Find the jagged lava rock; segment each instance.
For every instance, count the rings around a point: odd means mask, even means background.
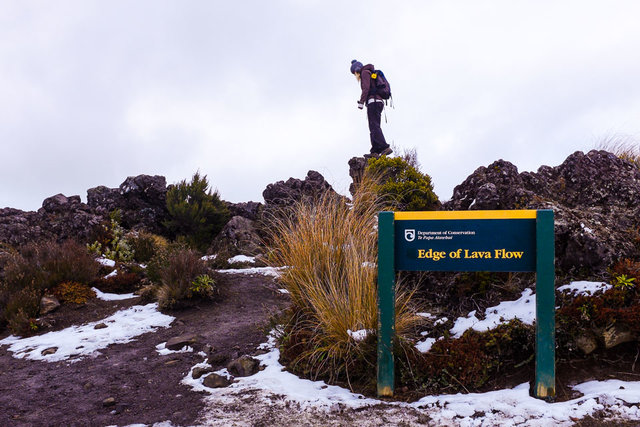
[[[234,216],[227,223],[215,239],[216,247],[220,250],[224,250],[229,253],[233,253],[249,255],[256,255],[262,252],[261,239],[258,230],[254,221],[242,216]]]
[[[263,192],[263,197],[267,206],[289,206],[296,202],[300,201],[307,198],[313,199],[323,194],[328,191],[334,193],[336,193],[331,186],[319,172],[311,170],[307,174],[306,178],[302,180],[294,178],[290,178],[286,181],[279,181],[275,183],[269,184]]]
[[[349,169],[349,174],[352,179],[352,183],[350,184],[349,191],[352,196],[354,195],[358,185],[359,185],[362,180],[363,175],[367,165],[368,165],[368,160],[363,157],[353,157],[348,161]]]
[[[460,185],[455,188],[452,199],[443,205],[446,210],[486,209],[553,209],[555,214],[556,265],[566,272],[577,270],[598,274],[604,273],[611,264],[620,258],[635,258],[640,256],[640,246],[635,241],[640,229],[640,168],[606,151],[593,150],[588,153],[577,152],[571,155],[558,167],[541,166],[537,173],[529,172],[519,173],[514,165],[504,160],[499,160],[486,167],[480,167]]]
[[[260,219],[261,214],[263,207],[262,203],[250,201],[248,202],[237,203],[225,202],[230,213],[232,217],[239,216],[246,218],[253,221]]]
[[[164,230],[162,222],[167,219],[168,213],[166,206],[166,198],[167,188],[165,176],[152,176],[143,174],[133,177],[128,177],[116,190],[101,186],[87,190],[87,203],[95,212],[105,216],[115,209],[120,209],[122,214],[122,224],[125,228],[136,229],[144,229],[148,231],[161,234]]]
[[[87,204],[82,203],[80,197],[76,195],[68,197],[60,193],[45,199],[40,209],[36,212],[27,212],[10,208],[0,209],[0,242],[15,246],[20,246],[28,242],[34,242],[51,239],[61,241],[71,238],[81,241],[86,241],[92,236],[95,229],[114,209],[121,209],[124,228],[142,229],[161,234],[164,229],[162,222],[167,217],[166,200],[166,179],[161,176],[140,175],[127,178],[118,189],[112,189],[102,186],[90,189],[87,193]]]

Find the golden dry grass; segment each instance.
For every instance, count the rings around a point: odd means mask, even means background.
[[[297,203],[291,212],[274,219],[271,234],[271,247],[270,264],[277,266],[287,266],[281,277],[282,284],[290,292],[294,309],[304,313],[304,323],[296,326],[313,331],[308,353],[303,357],[317,372],[331,365],[339,364],[356,356],[359,344],[347,331],[366,330],[375,335],[377,328],[377,214],[383,204],[372,190],[375,186],[376,179],[366,173],[351,203],[328,193],[317,200]],[[401,337],[421,320],[412,309],[411,291],[399,291],[396,300],[396,333]]]
[[[639,168],[640,168],[640,140],[631,136],[617,135],[603,138],[601,142],[598,145],[598,149],[608,151],[620,158],[629,161]]]

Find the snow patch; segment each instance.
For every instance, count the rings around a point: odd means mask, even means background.
[[[255,263],[255,257],[252,257],[244,255],[237,255],[233,257],[228,259],[228,263],[230,264],[239,263]]]
[[[433,345],[437,340],[434,338],[426,338],[425,340],[418,342],[415,346],[417,350],[423,353],[430,351],[430,350]]]
[[[104,266],[111,267],[115,267],[116,263],[114,260],[108,259],[104,257],[99,257],[101,258],[96,258],[96,261]]]
[[[271,351],[254,357],[266,368],[252,376],[236,378],[236,381],[226,388],[211,389],[203,385],[203,377],[195,381],[191,375],[192,370],[182,381],[183,384],[190,386],[196,391],[207,391],[211,396],[211,402],[215,406],[215,399],[228,397],[240,391],[247,390],[259,390],[266,391],[272,394],[281,395],[286,399],[300,404],[303,409],[309,407],[329,407],[337,402],[354,408],[377,404],[377,400],[366,398],[362,395],[353,393],[338,386],[328,385],[323,381],[314,381],[302,379],[287,371],[279,362],[280,353],[272,333],[267,344]],[[207,367],[206,361],[195,366]]]
[[[446,317],[444,317],[439,319],[435,321],[434,322],[434,326],[438,326],[438,325],[446,323],[449,319]]]
[[[192,347],[188,346],[183,347],[179,350],[171,350],[166,348],[166,342],[157,345],[156,348],[157,353],[161,355],[166,355],[178,353],[182,353],[193,352],[194,350]]]
[[[475,316],[476,312],[475,310],[471,312],[465,317],[458,318],[450,332],[454,334],[454,338],[459,338],[466,330],[471,328],[477,331],[482,332],[490,330],[509,320],[515,319],[519,319],[526,324],[533,324],[535,320],[535,314],[536,302],[535,297],[531,289],[527,288],[522,292],[522,296],[518,300],[502,302],[496,306],[485,309],[485,320],[480,320]]]
[[[280,271],[287,267],[251,267],[253,268],[241,269],[227,269],[215,270],[220,273],[235,274],[245,274],[249,275],[254,274],[258,274],[268,276],[276,277],[276,278],[280,276]]]
[[[13,356],[20,359],[43,360],[49,362],[54,362],[73,358],[70,362],[75,362],[87,356],[99,356],[99,350],[113,344],[120,344],[130,342],[136,337],[148,332],[152,332],[161,327],[168,327],[175,318],[161,313],[157,309],[157,303],[153,303],[142,306],[134,306],[116,313],[102,320],[79,326],[75,326],[37,336],[25,338],[10,336],[0,341],[0,345],[9,345],[8,351],[14,352]],[[56,346],[56,353],[43,355],[43,351]],[[93,328],[101,322],[108,326],[102,329]]]
[[[209,392],[210,397],[206,399],[212,417],[221,404],[229,403],[244,404],[243,398],[250,392],[255,404],[273,405],[274,400],[298,403],[300,410],[321,410],[331,413],[335,408],[341,409],[377,408],[382,411],[391,413],[401,408],[411,408],[431,418],[433,425],[483,426],[488,425],[512,426],[520,424],[535,426],[570,426],[581,418],[603,411],[607,415],[623,419],[637,420],[640,416],[640,382],[627,382],[616,380],[588,382],[572,387],[585,395],[579,398],[564,402],[550,403],[529,396],[529,383],[524,383],[514,388],[481,393],[429,396],[412,403],[383,401],[356,394],[340,387],[328,385],[324,382],[302,379],[290,373],[278,362],[280,354],[272,332],[267,343],[260,345],[270,351],[257,357],[265,368],[253,376],[236,379],[234,383],[225,388],[213,389],[202,386],[203,379],[194,380],[191,376],[192,370],[181,382],[197,390]],[[206,361],[193,367],[207,367]]]
[[[105,293],[101,291],[97,288],[93,287],[92,290],[96,293],[96,297],[101,300],[108,301],[114,301],[130,299],[134,298],[138,298],[139,296],[132,293],[126,294]]]
[[[432,313],[425,312],[421,312],[423,313],[416,313],[417,316],[423,317],[431,320],[435,319],[436,316],[431,314]]]
[[[357,342],[363,341],[372,331],[366,329],[356,330],[358,331],[353,331],[349,329],[350,330],[347,330],[348,335]]]
[[[557,290],[568,293],[575,294],[575,296],[584,295],[592,295],[598,292],[604,292],[612,288],[611,284],[602,283],[604,282],[581,281],[576,281],[566,285],[560,286]]]

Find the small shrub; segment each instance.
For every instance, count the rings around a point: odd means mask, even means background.
[[[53,294],[61,303],[84,304],[90,299],[96,297],[95,292],[87,285],[75,282],[64,282],[52,289]]]
[[[140,263],[148,263],[156,254],[160,250],[166,249],[168,246],[167,240],[163,237],[142,231],[134,234],[128,238],[129,243],[133,252],[133,259]]]
[[[634,261],[630,259],[623,259],[614,265],[611,270],[611,276],[615,278],[616,277],[624,276],[631,279],[635,279],[636,283],[640,280],[640,261]]]
[[[192,247],[201,251],[205,251],[215,237],[231,217],[229,211],[225,204],[221,201],[218,193],[210,190],[206,175],[202,177],[197,171],[189,184],[184,180],[175,185],[169,186],[167,193],[167,208],[169,212],[170,219],[164,223],[168,230],[178,238],[182,238]]]
[[[148,262],[146,270],[146,275],[149,280],[155,284],[161,284],[162,278],[162,271],[168,263],[169,259],[169,249],[163,249],[158,251],[157,251],[150,261]]]
[[[575,345],[576,338],[583,335],[584,331],[601,331],[613,325],[621,325],[628,328],[631,333],[640,335],[640,290],[637,285],[640,263],[629,260],[621,260],[611,270],[613,287],[603,292],[598,292],[593,295],[579,295],[575,297],[561,294],[559,299],[560,307],[556,312],[556,318],[557,330],[556,335],[559,349],[562,354],[568,356],[576,351]]]
[[[434,194],[430,176],[420,172],[408,161],[400,157],[393,158],[383,157],[369,159],[367,170],[379,179],[375,191],[389,203],[391,209],[405,211],[418,211],[435,210],[439,205],[438,197]]]
[[[102,292],[111,293],[119,293],[117,294],[131,293],[139,288],[141,280],[141,276],[135,273],[118,273],[117,275],[98,279],[91,284]]]
[[[193,280],[189,289],[189,293],[193,296],[190,297],[196,296],[208,298],[213,297],[215,281],[207,274],[203,274],[198,276]]]
[[[15,314],[8,318],[8,326],[10,331],[15,334],[22,337],[28,336],[32,335],[37,332],[39,328],[37,322],[35,318],[31,317],[26,313],[24,309],[19,308]]]
[[[433,393],[479,390],[491,377],[504,370],[525,365],[533,361],[535,340],[535,331],[533,326],[523,324],[520,320],[515,319],[483,333],[468,329],[459,339],[447,338],[437,341],[428,353],[424,354],[416,352],[411,356],[413,372],[403,372],[403,381],[410,382],[416,381],[419,387]]]
[[[35,320],[39,312],[40,292],[35,286],[28,286],[15,292],[13,292],[8,296],[6,305],[3,311],[2,316],[8,325],[10,331],[16,335],[27,336],[32,334],[38,330],[32,326],[36,325]]]
[[[83,245],[71,240],[67,240],[61,244],[50,242],[27,245],[21,249],[20,253],[10,256],[5,269],[5,281],[9,290],[14,291],[30,286],[34,286],[41,291],[47,290],[63,282],[72,281],[86,284],[95,280],[99,270],[99,265]]]
[[[98,239],[92,244],[86,246],[91,252],[115,261],[127,262],[133,260],[133,252],[128,240],[125,235],[124,230],[120,225],[121,213],[117,208],[110,215],[110,221],[102,224],[99,228],[101,230],[98,234]]]
[[[178,249],[168,255],[167,263],[160,268],[160,278],[162,285],[158,291],[158,299],[159,307],[163,309],[177,309],[187,307],[194,304],[198,300],[208,299],[213,296],[211,293],[204,291],[207,283],[213,285],[204,278],[197,279],[200,276],[204,276],[207,272],[207,268],[197,252],[187,249]],[[194,281],[202,287],[204,293],[194,292],[195,286]]]
[[[616,282],[613,286],[624,288],[631,288],[635,287],[635,277],[628,277],[624,274],[617,276],[615,276]]]

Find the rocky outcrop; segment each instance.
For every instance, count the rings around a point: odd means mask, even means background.
[[[261,215],[263,207],[262,203],[250,201],[248,202],[237,203],[225,202],[230,213],[232,217],[239,216],[246,218],[250,220],[255,221],[259,219]]]
[[[0,209],[0,242],[15,246],[19,246],[29,242],[50,239],[61,241],[71,238],[85,241],[92,233],[94,228],[102,221],[102,217],[96,214],[76,196],[67,197],[61,194],[44,199],[43,206],[36,212],[26,212],[10,208]]]
[[[261,238],[257,227],[256,222],[243,216],[234,216],[223,228],[215,240],[217,250],[230,254],[256,255],[262,252]]]
[[[354,195],[357,187],[362,180],[368,161],[365,157],[353,157],[348,161],[349,169],[349,174],[353,182],[350,185],[349,190],[352,196]]]
[[[162,176],[139,175],[135,177],[129,177],[117,188],[112,189],[102,186],[90,189],[87,193],[87,205],[97,213],[104,216],[116,209],[120,209],[122,216],[122,225],[129,229],[143,229],[155,233],[161,234],[163,230],[162,222],[167,219],[166,196],[167,190],[166,179]]]
[[[565,271],[588,271],[592,273],[602,273],[619,258],[632,258],[640,256],[640,246],[637,241],[640,228],[640,168],[608,152],[593,150],[586,154],[577,152],[568,157],[562,164],[556,167],[543,166],[536,172],[519,173],[514,165],[502,159],[486,167],[480,167],[460,185],[455,188],[452,199],[443,206],[448,210],[487,209],[553,209],[555,214],[556,266]]]
[[[269,184],[263,192],[263,197],[267,206],[278,206],[283,207],[290,206],[296,202],[307,199],[312,200],[322,195],[326,192],[336,193],[331,186],[320,173],[311,170],[307,174],[306,178],[302,180],[294,178],[290,178],[286,181],[279,181],[273,184]]]
[[[0,209],[0,243],[4,243],[14,247],[19,246],[27,242],[32,241],[40,240],[45,236],[45,232],[41,227],[40,217],[37,212],[26,212],[21,210],[10,208]]]
[[[103,186],[90,189],[87,193],[87,204],[83,203],[78,195],[68,196],[58,194],[44,200],[41,208],[36,212],[27,212],[10,208],[0,209],[0,242],[15,246],[20,246],[28,242],[47,240],[63,241],[71,238],[82,241],[90,239],[96,227],[103,222],[114,209],[120,209],[122,214],[122,225],[129,229],[144,229],[151,232],[162,233],[163,229],[162,222],[167,217],[166,202],[166,179],[161,176],[138,175],[140,176],[127,178],[118,189],[111,189]]]

